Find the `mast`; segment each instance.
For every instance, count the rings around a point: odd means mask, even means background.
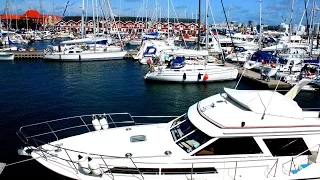
[[[260,23],[259,32],[259,50],[263,49],[262,48],[262,43],[261,45],[262,37],[262,0],[260,0],[260,21],[259,25]]]
[[[5,10],[6,14],[6,25],[7,31],[9,31],[9,27],[8,16],[9,2],[8,0],[6,2],[6,8],[5,6],[6,12]]]
[[[292,17],[294,9],[294,0],[292,0],[291,9],[290,17],[289,30],[289,42],[291,42],[292,28]]]
[[[206,5],[205,12],[205,21],[206,35],[206,48],[208,51],[208,45],[209,41],[208,38],[208,0],[206,0],[206,4],[204,5]]]
[[[43,7],[42,7],[42,0],[39,1],[40,4],[40,12],[42,17],[42,26],[44,25]],[[42,27],[43,28],[43,27]]]
[[[206,5],[205,12],[205,20],[206,26],[205,24],[206,32],[206,49],[208,52],[208,45],[209,41],[208,38],[209,40],[208,33],[209,33],[208,26],[208,14],[209,0],[206,0],[206,4],[205,7]],[[208,61],[208,56],[205,56],[205,65]]]
[[[200,4],[201,0],[198,0],[198,40],[196,41],[198,41],[197,45],[197,49],[200,50],[200,43],[199,45],[200,39],[200,35],[201,31],[200,24],[200,15],[201,7],[200,9],[201,2]]]
[[[115,22],[115,18],[111,8],[110,2],[111,1],[107,0],[107,2],[110,14],[111,18],[111,20]],[[119,30],[117,31],[118,37],[120,41],[121,48],[122,48],[122,44],[123,44],[121,36],[119,32]]]
[[[82,5],[81,9],[82,7],[81,20],[81,38],[83,39],[85,37],[85,33],[84,20],[84,16],[85,12],[84,7],[84,0],[82,0]]]
[[[145,12],[146,10],[145,19],[145,26],[146,30],[145,28],[147,34],[148,30],[148,16],[147,18],[148,7],[147,6],[148,0],[146,0],[145,3]]]
[[[168,35],[168,39],[170,37],[169,28],[170,27],[169,20],[169,10],[170,6],[169,5],[170,1],[169,3],[170,0],[167,1],[168,4],[167,7],[168,5],[167,9],[168,7],[167,12],[168,10],[167,14],[168,20],[167,19],[168,26],[167,24],[168,28],[168,33],[167,31]]]
[[[93,18],[92,16],[93,24],[93,32],[94,46],[94,53],[96,49],[96,40],[95,42],[96,37],[96,33],[95,28],[96,28],[95,17],[95,10],[94,6],[95,8],[94,4],[94,0],[92,0],[92,14]]]
[[[316,4],[315,0],[313,0],[312,13],[311,19],[310,32],[309,37],[310,35],[309,41],[310,39],[310,56],[312,56],[313,42],[313,36],[314,36],[312,31],[314,26],[314,19]]]

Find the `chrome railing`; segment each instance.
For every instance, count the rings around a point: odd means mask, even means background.
[[[21,140],[26,144],[31,144],[30,139],[38,138],[48,138],[48,142],[50,142],[61,139],[58,134],[60,133],[64,135],[66,134],[70,134],[70,136],[76,135],[93,131],[95,131],[94,126],[92,123],[93,118],[98,117],[105,117],[108,125],[111,128],[127,126],[138,125],[150,124],[155,123],[160,121],[158,120],[167,120],[164,122],[168,122],[173,119],[179,116],[132,116],[128,113],[109,113],[107,114],[97,114],[77,116],[52,120],[47,121],[23,126],[19,128],[18,132],[16,133]],[[148,119],[147,123],[141,123],[141,120],[145,120]],[[34,146],[38,147],[40,145],[36,142],[32,142],[36,144]],[[135,120],[140,120],[140,123]],[[120,117],[120,122],[118,118]]]
[[[273,170],[274,170],[273,177],[275,177],[276,176],[277,168],[279,160],[280,159],[276,159],[276,160],[272,167],[271,168],[271,169],[266,168],[268,169],[266,169],[267,171],[266,177],[267,179],[272,171]]]
[[[210,161],[206,158],[204,159],[208,161],[186,162],[171,163],[176,167],[177,164],[184,165],[184,166],[190,164],[190,172],[180,172],[178,171],[174,174],[190,175],[191,179],[195,174],[208,173],[215,173],[211,171],[196,172],[195,169],[201,167],[217,167],[219,165],[224,166],[222,167],[216,168],[217,172],[222,170],[226,170],[229,172],[227,174],[234,180],[236,180],[237,170],[247,168],[264,168],[268,169],[270,163],[261,165],[254,165],[254,162],[261,161],[265,161],[267,162],[276,160],[277,163],[278,159],[272,158],[260,160],[256,159],[249,160],[244,158],[243,160],[233,160],[216,162]],[[89,154],[89,157],[96,160],[100,160],[97,169],[86,168],[90,171],[96,170],[100,171],[100,175],[104,174],[109,176],[113,179],[116,179],[113,171],[122,170],[120,165],[119,168],[114,168],[118,166],[112,164],[108,164],[108,160],[117,159],[128,159],[132,166],[131,168],[123,166],[125,173],[131,176],[134,176],[138,179],[144,180],[145,173],[141,171],[137,164],[143,164],[146,168],[148,165],[163,164],[168,164],[161,162],[158,163],[154,162],[145,162],[137,161],[144,158],[165,157],[170,157],[170,155],[146,156],[134,157],[128,156],[122,157],[112,156],[97,154]],[[92,173],[85,173],[80,170],[79,166],[79,161],[72,160],[71,155],[70,157],[71,152],[75,152],[85,156],[88,153],[69,149],[61,147],[55,145],[47,144],[54,147],[60,151],[58,152],[64,151],[67,155],[68,159],[62,158],[58,156],[53,154],[46,150],[40,147],[35,150],[40,152],[37,154],[46,160],[50,162],[50,156],[68,162],[65,164],[69,165],[69,168],[73,169],[76,174],[82,173],[86,175],[92,175]],[[153,169],[158,169],[155,174],[160,175],[164,175],[167,173],[160,170],[164,169],[162,165],[158,167]],[[229,165],[229,167],[225,167],[227,163],[231,163],[236,164],[233,166]],[[242,166],[237,166],[241,163],[251,164],[250,165]],[[230,175],[229,171],[233,171]],[[195,166],[200,164],[202,166]],[[140,177],[136,176],[138,173]],[[206,166],[204,164],[209,164]],[[56,162],[57,160],[53,160]],[[273,166],[271,169],[275,167]]]
[[[291,175],[293,168],[296,170],[297,170],[296,164],[299,164],[304,161],[308,160],[312,157],[314,156],[318,156],[319,151],[320,147],[320,144],[318,144],[298,154],[282,164],[282,171],[289,176]],[[301,155],[305,155],[303,154],[307,152],[310,151],[311,153],[311,155],[307,155],[307,158],[304,159],[299,161],[299,163],[295,163],[295,159],[298,159],[296,158],[303,156]],[[290,167],[288,171],[285,167],[288,163],[289,163],[290,163]],[[314,154],[312,154],[311,150],[317,148],[317,152],[316,150]],[[316,163],[318,162],[313,162]]]

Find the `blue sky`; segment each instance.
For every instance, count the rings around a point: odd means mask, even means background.
[[[161,8],[161,16],[167,18],[168,0],[109,0],[114,14],[122,16],[145,16],[146,12],[145,4],[147,4],[147,13],[149,17],[155,16],[154,14],[160,15],[160,11],[156,12],[156,7]],[[237,21],[242,23],[246,23],[250,20],[256,20],[259,24],[260,4],[260,0],[222,0],[227,16],[233,21]],[[41,9],[44,14],[57,14],[62,16],[68,0],[10,0],[10,11],[13,13],[23,14],[28,8],[40,10]],[[266,24],[277,25],[282,22],[289,23],[292,0],[262,0],[262,23]],[[196,18],[198,6],[198,0],[169,0],[170,10],[169,8],[170,17],[183,18]],[[211,0],[209,1],[212,12],[209,8],[209,16],[208,21],[213,24],[213,17],[216,23],[226,22],[223,12],[221,0]],[[69,0],[69,4],[65,12],[65,16],[81,14],[81,8],[82,0]],[[303,14],[304,6],[304,0],[294,0],[293,22],[298,24]],[[201,18],[203,22],[204,20],[205,0],[201,0]],[[88,1],[87,12],[88,16],[92,15],[91,6],[92,0],[85,0]],[[1,9],[0,14],[3,14],[6,0],[1,0],[0,5]],[[103,6],[106,0],[93,0],[95,2]],[[309,16],[313,0],[309,0],[308,9],[309,9],[308,14]],[[316,11],[315,22],[318,22],[320,12]],[[302,23],[305,24],[305,17]],[[42,4],[42,8],[40,8],[40,4]]]

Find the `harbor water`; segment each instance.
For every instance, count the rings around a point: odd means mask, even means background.
[[[122,60],[109,61],[73,63],[45,62],[41,60],[16,60],[12,62],[0,62],[0,70],[1,74],[0,83],[0,116],[0,161],[8,164],[0,175],[0,179],[11,179],[15,177],[34,178],[40,177],[43,179],[68,179],[52,172],[33,160],[16,164],[13,163],[29,158],[18,155],[18,149],[24,145],[16,134],[20,127],[24,125],[65,117],[80,115],[99,113],[106,113],[127,112],[133,115],[154,115],[177,116],[187,112],[188,108],[195,103],[200,100],[217,93],[222,92],[224,87],[234,88],[237,84],[237,80],[233,81],[204,84],[184,84],[162,83],[151,83],[144,81],[143,76],[148,72],[148,67],[130,59]],[[301,92],[296,98],[299,105],[304,108],[320,108],[320,92]],[[253,86],[248,82],[240,81],[237,89],[259,89],[259,87]],[[37,49],[45,47],[47,44],[35,44]]]

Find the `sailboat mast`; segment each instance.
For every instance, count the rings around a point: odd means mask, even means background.
[[[262,41],[261,43],[262,39],[262,0],[260,0],[260,21],[259,25],[260,23],[259,32],[259,50],[263,49],[262,48]]]
[[[81,38],[84,38],[85,37],[85,33],[84,20],[84,16],[85,12],[84,7],[84,0],[82,0],[82,6],[81,21]]]
[[[313,0],[312,14],[311,19],[312,17],[311,21],[310,30],[310,56],[312,56],[313,42],[313,36],[314,36],[312,31],[314,26],[314,19],[316,4],[315,0]]]
[[[208,27],[208,8],[209,4],[208,6],[208,0],[206,0],[206,4],[204,5],[206,5],[205,12],[205,21],[206,35],[206,48],[208,51],[208,45],[209,41],[208,38],[209,40],[208,35],[209,32]]]
[[[6,8],[5,6],[6,12],[6,25],[7,31],[9,31],[9,27],[8,16],[9,2],[8,0],[6,2]]]
[[[201,2],[200,4],[201,0],[198,0],[198,40],[196,41],[198,41],[197,45],[197,49],[200,50],[200,43],[199,45],[200,39],[200,35],[201,31],[200,24],[200,14],[201,10],[200,12],[201,7],[200,9]]]
[[[93,18],[92,16],[93,26],[93,32],[94,46],[94,53],[96,49],[96,40],[95,42],[96,36],[96,31],[95,33],[96,29],[95,31],[96,26],[95,19],[95,11],[94,0],[92,0],[92,14]]]
[[[289,42],[291,42],[292,28],[292,19],[294,8],[294,0],[292,0],[291,9],[290,17],[289,30]]]
[[[170,25],[169,22],[170,24],[169,19],[169,9],[170,7],[169,5],[170,1],[169,3],[170,0],[168,0],[167,3],[168,3],[167,6],[167,13],[168,21],[167,19],[168,26],[167,24],[168,28],[168,33],[167,31],[168,35],[168,39],[170,36],[169,29]]]

